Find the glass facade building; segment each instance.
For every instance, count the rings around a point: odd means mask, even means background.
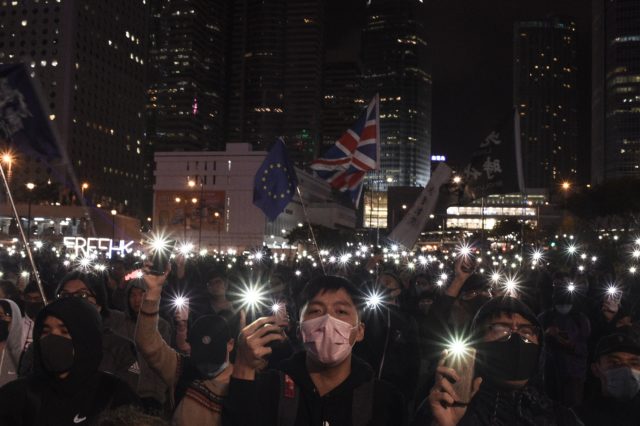
[[[148,139],[153,149],[157,151],[224,149],[223,133],[226,74],[226,49],[228,25],[228,0],[151,0],[152,7],[150,37],[148,105],[147,109]]]
[[[362,55],[363,78],[362,83],[362,96],[367,102],[378,92],[380,97],[381,173],[368,173],[367,179],[370,187],[376,190],[383,190],[390,186],[424,186],[430,177],[431,133],[431,105],[432,79],[428,68],[427,47],[423,24],[419,17],[419,9],[426,6],[418,0],[372,0],[367,7],[367,16],[362,35],[363,50]]]
[[[88,192],[84,195],[95,204],[100,203],[126,213],[142,216],[144,209],[142,191],[151,184],[150,165],[145,160],[144,149],[145,73],[149,6],[148,2],[123,0],[106,1],[92,0],[61,0],[17,1],[0,1],[0,63],[25,63],[33,76],[38,78],[50,117],[72,162],[72,166],[79,181],[89,183]],[[14,186],[18,187],[29,181],[43,186],[50,178],[55,179],[46,165],[20,154],[12,168]]]
[[[564,181],[575,182],[577,178],[578,137],[577,108],[577,44],[575,23],[568,19],[552,18],[543,20],[519,22],[514,24],[514,61],[513,65],[514,105],[519,109],[525,187],[529,188],[544,189],[553,189]]]
[[[593,65],[592,74],[592,181],[597,184],[604,180],[628,177],[640,177],[640,0],[594,0],[592,14],[593,31],[592,56]]]

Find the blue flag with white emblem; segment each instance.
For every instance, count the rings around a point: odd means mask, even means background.
[[[283,211],[294,195],[298,182],[293,163],[290,160],[284,142],[282,138],[278,138],[255,175],[254,182],[254,190],[253,203],[263,211],[270,221],[274,221],[277,217]]]
[[[62,159],[61,148],[50,123],[55,117],[46,113],[37,87],[24,64],[5,64],[0,66],[0,139],[10,143],[11,147],[31,157],[37,157],[46,162]]]

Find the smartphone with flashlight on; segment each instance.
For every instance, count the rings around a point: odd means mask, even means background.
[[[475,373],[476,350],[470,347],[466,347],[460,350],[447,349],[443,354],[439,362],[439,365],[455,370],[459,377],[458,381],[452,382],[452,386],[458,398],[455,402],[454,406],[463,406],[468,405],[472,397],[473,384]]]
[[[174,299],[173,304],[175,308],[175,321],[188,321],[189,315],[189,299],[179,296]]]
[[[149,273],[153,275],[163,275],[166,271],[175,247],[175,241],[171,240],[165,240],[162,245],[154,242],[149,248],[148,251],[151,263]]]
[[[271,315],[275,316],[275,321],[273,325],[277,326],[279,329],[279,331],[274,331],[271,333],[278,333],[287,338],[285,331],[289,325],[289,320],[286,307],[286,303],[282,302],[274,302],[271,307]],[[268,347],[275,348],[280,342],[274,341],[267,344]]]

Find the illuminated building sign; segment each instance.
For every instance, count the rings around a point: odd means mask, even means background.
[[[432,155],[431,157],[431,161],[436,162],[445,162],[446,160],[446,156],[442,155]]]

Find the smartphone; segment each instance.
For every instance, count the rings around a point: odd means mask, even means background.
[[[155,250],[153,249],[149,249],[149,253],[152,264],[149,273],[153,275],[163,275],[165,272],[170,261],[172,253],[174,252],[175,245],[175,241],[169,240],[162,249]]]
[[[177,304],[175,304],[176,311],[175,312],[175,317],[176,321],[188,321],[189,315],[189,300],[185,298],[185,299],[181,300],[181,303]]]
[[[462,353],[454,353],[448,350],[443,355],[438,364],[455,370],[461,379],[451,384],[459,399],[455,401],[455,405],[466,405],[470,403],[475,373],[476,350],[472,348],[468,348]]]

